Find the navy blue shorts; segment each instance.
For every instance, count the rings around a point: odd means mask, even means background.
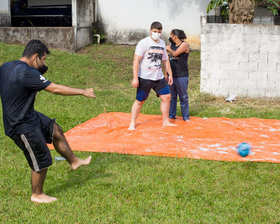
[[[31,169],[37,172],[47,168],[52,165],[52,157],[49,149],[46,143],[52,143],[53,137],[53,126],[56,119],[51,119],[43,114],[37,112],[37,116],[40,121],[38,126],[33,130],[27,133],[19,135],[13,135],[12,139],[19,148],[23,151],[26,158]]]
[[[144,101],[148,98],[150,90],[152,89],[156,92],[158,96],[163,95],[170,94],[170,90],[167,82],[164,78],[160,80],[155,80],[157,81],[144,79],[138,77],[139,83],[139,87],[138,85],[136,99],[139,101]]]

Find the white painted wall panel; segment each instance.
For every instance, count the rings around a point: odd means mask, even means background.
[[[0,14],[2,14],[9,15],[10,7],[10,1],[8,0],[0,0]]]
[[[146,36],[148,33],[151,23],[155,21],[160,21],[163,25],[163,37],[167,40],[170,31],[175,28],[184,30],[187,35],[192,48],[200,48],[200,16],[206,14],[206,10],[209,0],[130,0],[98,0],[98,7],[99,19],[101,19],[108,37],[109,41],[120,43],[128,43],[133,44],[138,42],[139,38]]]
[[[279,43],[280,37],[280,26],[272,25],[219,24],[209,23],[206,22],[206,17],[202,17],[201,52],[201,79],[200,88],[201,92],[213,95],[226,97],[230,95],[255,98],[272,97],[280,97],[280,90],[279,86],[280,80],[280,47]]]
[[[11,22],[10,13],[10,0],[0,0],[0,27],[3,26],[10,26]]]

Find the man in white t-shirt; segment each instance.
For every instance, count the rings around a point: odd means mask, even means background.
[[[135,130],[135,126],[136,120],[141,110],[143,104],[148,97],[150,90],[153,89],[161,99],[161,109],[163,120],[163,126],[176,126],[170,122],[168,117],[169,113],[170,102],[171,96],[168,84],[169,85],[172,85],[173,81],[172,72],[168,58],[166,50],[166,46],[164,41],[159,38],[162,32],[162,24],[159,22],[152,22],[150,29],[150,36],[143,39],[137,44],[134,57],[133,66],[133,76],[132,87],[137,88],[137,92],[136,99],[132,107],[131,114],[131,120],[129,130]],[[165,78],[162,70],[162,64],[164,68],[169,75],[169,76]],[[168,82],[165,80],[168,79]]]

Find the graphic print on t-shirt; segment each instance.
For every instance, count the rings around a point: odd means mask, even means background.
[[[44,82],[42,83],[44,83],[48,81],[44,76],[40,75],[40,80]]]
[[[150,60],[150,64],[149,68],[157,68],[157,69],[161,68],[162,64],[162,59],[164,48],[162,47],[154,46],[150,46],[150,48],[148,50],[148,59]]]

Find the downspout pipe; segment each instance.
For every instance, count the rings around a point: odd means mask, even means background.
[[[92,35],[97,38],[97,44],[100,44],[100,36],[101,35],[97,34]]]

